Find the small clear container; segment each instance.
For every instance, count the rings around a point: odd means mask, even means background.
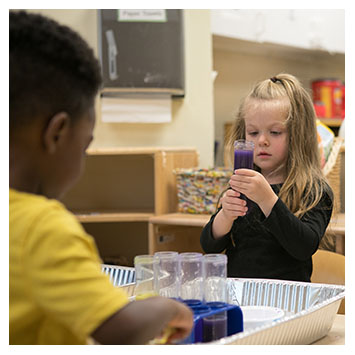
[[[204,302],[211,302],[215,301],[222,302],[228,302],[227,282],[227,256],[224,254],[206,254],[203,256],[204,278]]]
[[[223,308],[228,301],[227,282],[227,256],[224,254],[205,254],[203,257],[204,277],[204,300],[206,304],[213,307],[214,309]],[[213,341],[227,336],[227,311],[223,311],[204,318],[203,325],[204,342]]]
[[[159,261],[158,274],[158,281],[157,286],[158,290],[158,294],[165,297],[174,298],[179,298],[179,277],[180,273],[179,266],[179,256],[178,252],[170,251],[163,251],[161,252],[156,252],[154,255],[158,257]]]
[[[149,297],[158,295],[158,279],[159,257],[152,255],[139,255],[134,258],[134,263],[136,278],[136,284],[134,294],[136,299],[143,299]]]
[[[188,299],[203,300],[203,277],[204,279],[203,270],[203,255],[200,253],[196,253],[188,252],[179,254],[180,268],[181,272],[180,283],[180,290],[179,294],[180,298],[184,300]]]

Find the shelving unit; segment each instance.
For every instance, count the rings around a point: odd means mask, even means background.
[[[198,166],[198,154],[194,148],[121,148],[113,149],[88,150],[85,172],[80,180],[62,201],[78,218],[87,232],[95,238],[100,254],[102,258],[119,259],[121,264],[126,264],[132,266],[134,255],[148,253],[148,224],[149,218],[157,214],[162,214],[177,211],[177,197],[175,176],[173,172],[174,168],[189,168]]]

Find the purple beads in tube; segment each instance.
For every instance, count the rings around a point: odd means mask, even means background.
[[[241,140],[236,140],[234,143],[234,170],[244,168],[249,169],[253,169],[254,143],[243,139],[239,139]],[[248,214],[250,210],[252,205],[250,200],[249,200],[242,194],[241,193],[241,198],[245,200],[247,203],[248,210],[247,212]]]

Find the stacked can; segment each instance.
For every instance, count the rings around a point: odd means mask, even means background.
[[[312,81],[313,100],[318,117],[331,118],[345,118],[345,84],[340,80],[327,78],[329,79],[320,79]]]

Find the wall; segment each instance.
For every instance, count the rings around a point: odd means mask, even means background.
[[[91,147],[95,148],[104,147],[121,147],[144,146],[153,147],[162,146],[185,147],[195,147],[200,154],[200,167],[212,166],[214,162],[213,156],[214,134],[213,99],[213,87],[211,78],[212,64],[212,41],[210,33],[210,17],[209,10],[184,10],[185,32],[185,98],[172,100],[172,122],[163,124],[135,124],[105,123],[101,122],[99,106],[101,100],[97,99],[97,122],[94,134],[95,138]],[[79,32],[97,52],[97,10],[31,10],[43,14],[55,19],[59,22],[70,26]]]
[[[224,48],[228,47],[228,43],[221,41],[215,40],[213,55],[213,69],[218,72],[214,85],[214,93],[215,131],[216,139],[219,143],[219,148],[217,153],[216,166],[223,166],[223,146],[224,126],[225,122],[232,121],[240,101],[243,96],[247,94],[254,84],[259,81],[273,76],[282,72],[287,72],[298,77],[305,86],[310,92],[310,84],[312,79],[329,77],[334,78],[345,79],[345,56],[342,54],[312,53],[306,50],[302,51],[263,44],[246,45],[243,41],[239,41],[239,51],[237,44],[233,50]]]

